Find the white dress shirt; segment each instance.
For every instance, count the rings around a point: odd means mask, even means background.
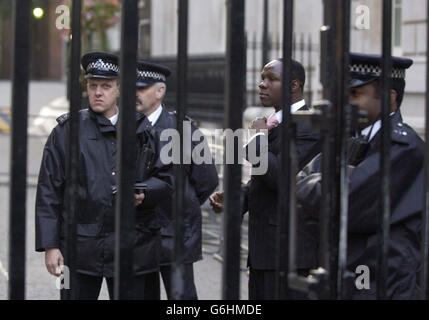
[[[109,118],[109,119],[113,126],[115,126],[118,120],[119,110],[117,106],[116,109],[116,114]]]
[[[367,127],[361,131],[362,136],[367,137],[370,133],[369,139],[366,141],[371,141],[380,129],[381,127],[381,119],[379,120],[377,120],[374,124]],[[389,115],[391,116],[395,114],[395,112],[394,112]]]
[[[162,105],[159,105],[157,109],[148,116],[148,120],[149,120],[153,127],[159,118],[162,112]]]
[[[291,111],[289,112],[293,113],[297,111],[301,108],[306,104],[304,99],[301,100],[291,105],[290,109]],[[279,125],[282,121],[282,114],[283,110],[281,109],[277,112],[276,113],[276,118],[279,123]]]
[[[306,104],[304,99],[301,100],[291,105],[291,113],[298,111],[301,108]],[[282,111],[283,111],[282,109],[275,113],[276,114],[276,118],[279,123],[279,125],[282,121]],[[251,142],[259,135],[265,134],[264,132],[261,132],[257,133],[250,138],[248,142],[244,147],[245,147]]]

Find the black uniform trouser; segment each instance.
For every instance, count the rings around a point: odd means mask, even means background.
[[[184,294],[183,299],[188,300],[198,300],[196,288],[194,280],[194,276],[193,263],[184,264]],[[168,300],[171,300],[171,270],[172,270],[171,266],[161,266],[160,270],[165,289],[166,289]]]
[[[275,300],[276,284],[276,270],[260,270],[249,268],[249,300]],[[288,299],[295,300],[307,300],[308,298],[305,294],[293,289],[289,289],[289,295]],[[304,276],[308,275],[308,270],[298,270],[298,274]]]
[[[136,276],[133,281],[134,286],[133,293],[133,298],[136,300],[160,300],[160,293],[159,272],[152,272],[144,275]],[[101,289],[103,277],[92,276],[81,274],[76,274],[77,284],[77,300],[97,300]],[[107,283],[109,298],[112,300],[114,296],[114,278],[105,278]]]

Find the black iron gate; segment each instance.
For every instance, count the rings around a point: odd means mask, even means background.
[[[348,102],[348,62],[351,0],[324,0],[324,25],[322,29],[321,64],[325,101],[316,112],[294,116],[288,107],[283,108],[286,126],[282,129],[280,176],[288,183],[280,184],[278,203],[278,219],[277,252],[278,278],[277,299],[283,299],[291,287],[311,293],[318,298],[343,299],[347,297],[347,285],[351,279],[346,269],[348,205],[347,133],[351,130],[351,109]],[[20,62],[28,60],[29,44],[28,34],[30,9],[29,0],[16,0],[14,4],[14,54],[13,73],[10,188],[9,299],[25,299],[25,259],[26,181],[28,81],[28,64]],[[116,214],[115,299],[126,299],[130,297],[133,239],[129,237],[134,224],[131,204],[132,186],[134,174],[134,142],[135,77],[138,31],[137,0],[122,0],[121,53],[121,107],[119,133],[119,181]],[[319,124],[324,140],[322,173],[323,177],[320,264],[321,268],[309,278],[300,277],[296,272],[295,257],[296,208],[294,167],[296,163],[294,156],[295,133],[293,123],[299,121],[314,121]],[[379,222],[379,241],[377,267],[377,298],[386,299],[390,204],[390,142],[389,101],[390,75],[392,67],[391,50],[391,24],[392,0],[383,0],[382,117],[382,150],[380,158],[382,194]],[[241,128],[245,95],[246,52],[244,26],[245,0],[228,0],[227,5],[227,44],[225,90],[225,127],[233,130]],[[239,299],[241,199],[241,164],[226,165],[224,184],[225,195],[224,260],[222,283],[222,299]],[[78,112],[81,100],[79,81],[80,59],[80,37],[73,36],[71,50],[71,87],[70,120],[71,126],[68,149],[67,190],[67,242],[65,262],[71,269],[71,290],[63,290],[63,299],[73,299],[75,244],[76,227],[74,218],[78,152]],[[178,128],[181,133],[187,105],[187,54],[188,0],[179,0],[179,21],[177,83]],[[183,249],[180,244],[183,233],[183,220],[180,213],[184,203],[184,169],[180,166],[176,172],[175,231],[176,239],[173,289],[174,297],[180,299],[183,293],[182,275],[183,271]],[[283,67],[284,106],[290,105],[291,64],[293,36],[293,0],[284,0]],[[428,272],[429,212],[429,179],[427,167],[429,160],[429,149],[426,144],[425,157],[424,202],[424,220],[422,241],[421,298],[426,299]],[[81,1],[73,0],[72,34],[80,34],[80,21]],[[426,93],[426,140],[429,140],[429,72],[427,72]]]

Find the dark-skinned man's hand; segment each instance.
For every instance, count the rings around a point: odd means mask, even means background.
[[[267,125],[267,118],[265,117],[261,117],[259,118],[255,118],[257,119],[253,120],[249,128],[249,129],[253,129],[259,132],[262,130],[266,130],[270,131],[275,127],[274,125],[270,126]]]

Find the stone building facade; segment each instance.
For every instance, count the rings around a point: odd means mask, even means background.
[[[406,0],[393,0],[393,23],[392,27],[393,51],[395,55],[410,57],[414,60],[414,65],[407,73],[407,81],[406,94],[402,108],[406,120],[418,130],[422,130],[424,126],[424,118],[425,102],[424,98],[426,61],[425,56],[427,40],[426,29],[426,0]],[[225,0],[189,0],[189,55],[221,55],[225,53],[226,35],[226,9]],[[307,90],[311,88],[313,100],[321,98],[321,89],[319,79],[320,49],[320,40],[319,31],[323,21],[323,0],[300,0],[295,2],[294,11],[294,29],[298,46],[301,39],[311,39],[312,44],[311,59],[312,66],[306,66],[307,72],[311,69],[311,85],[307,85]],[[142,8],[150,2],[150,15],[145,17],[150,23],[150,34],[145,34],[146,44],[150,43],[150,50],[146,50],[152,57],[165,56],[175,56],[177,48],[177,1],[167,0],[152,1],[146,0],[140,0]],[[382,11],[382,0],[352,0],[351,21],[351,41],[350,46],[352,51],[368,53],[381,53]],[[247,0],[245,17],[246,21],[246,32],[250,39],[254,36],[259,42],[262,37],[263,23],[263,0]],[[269,0],[269,32],[272,39],[282,39],[283,19],[283,0]],[[248,51],[248,64],[254,58],[258,63],[253,69],[248,67],[248,75],[247,87],[249,91],[257,87],[257,79],[249,77],[249,73],[254,73],[261,68],[261,52],[257,52],[257,58]],[[294,56],[298,60],[303,59],[308,62],[309,51]],[[278,57],[282,52],[271,50],[270,58]]]

